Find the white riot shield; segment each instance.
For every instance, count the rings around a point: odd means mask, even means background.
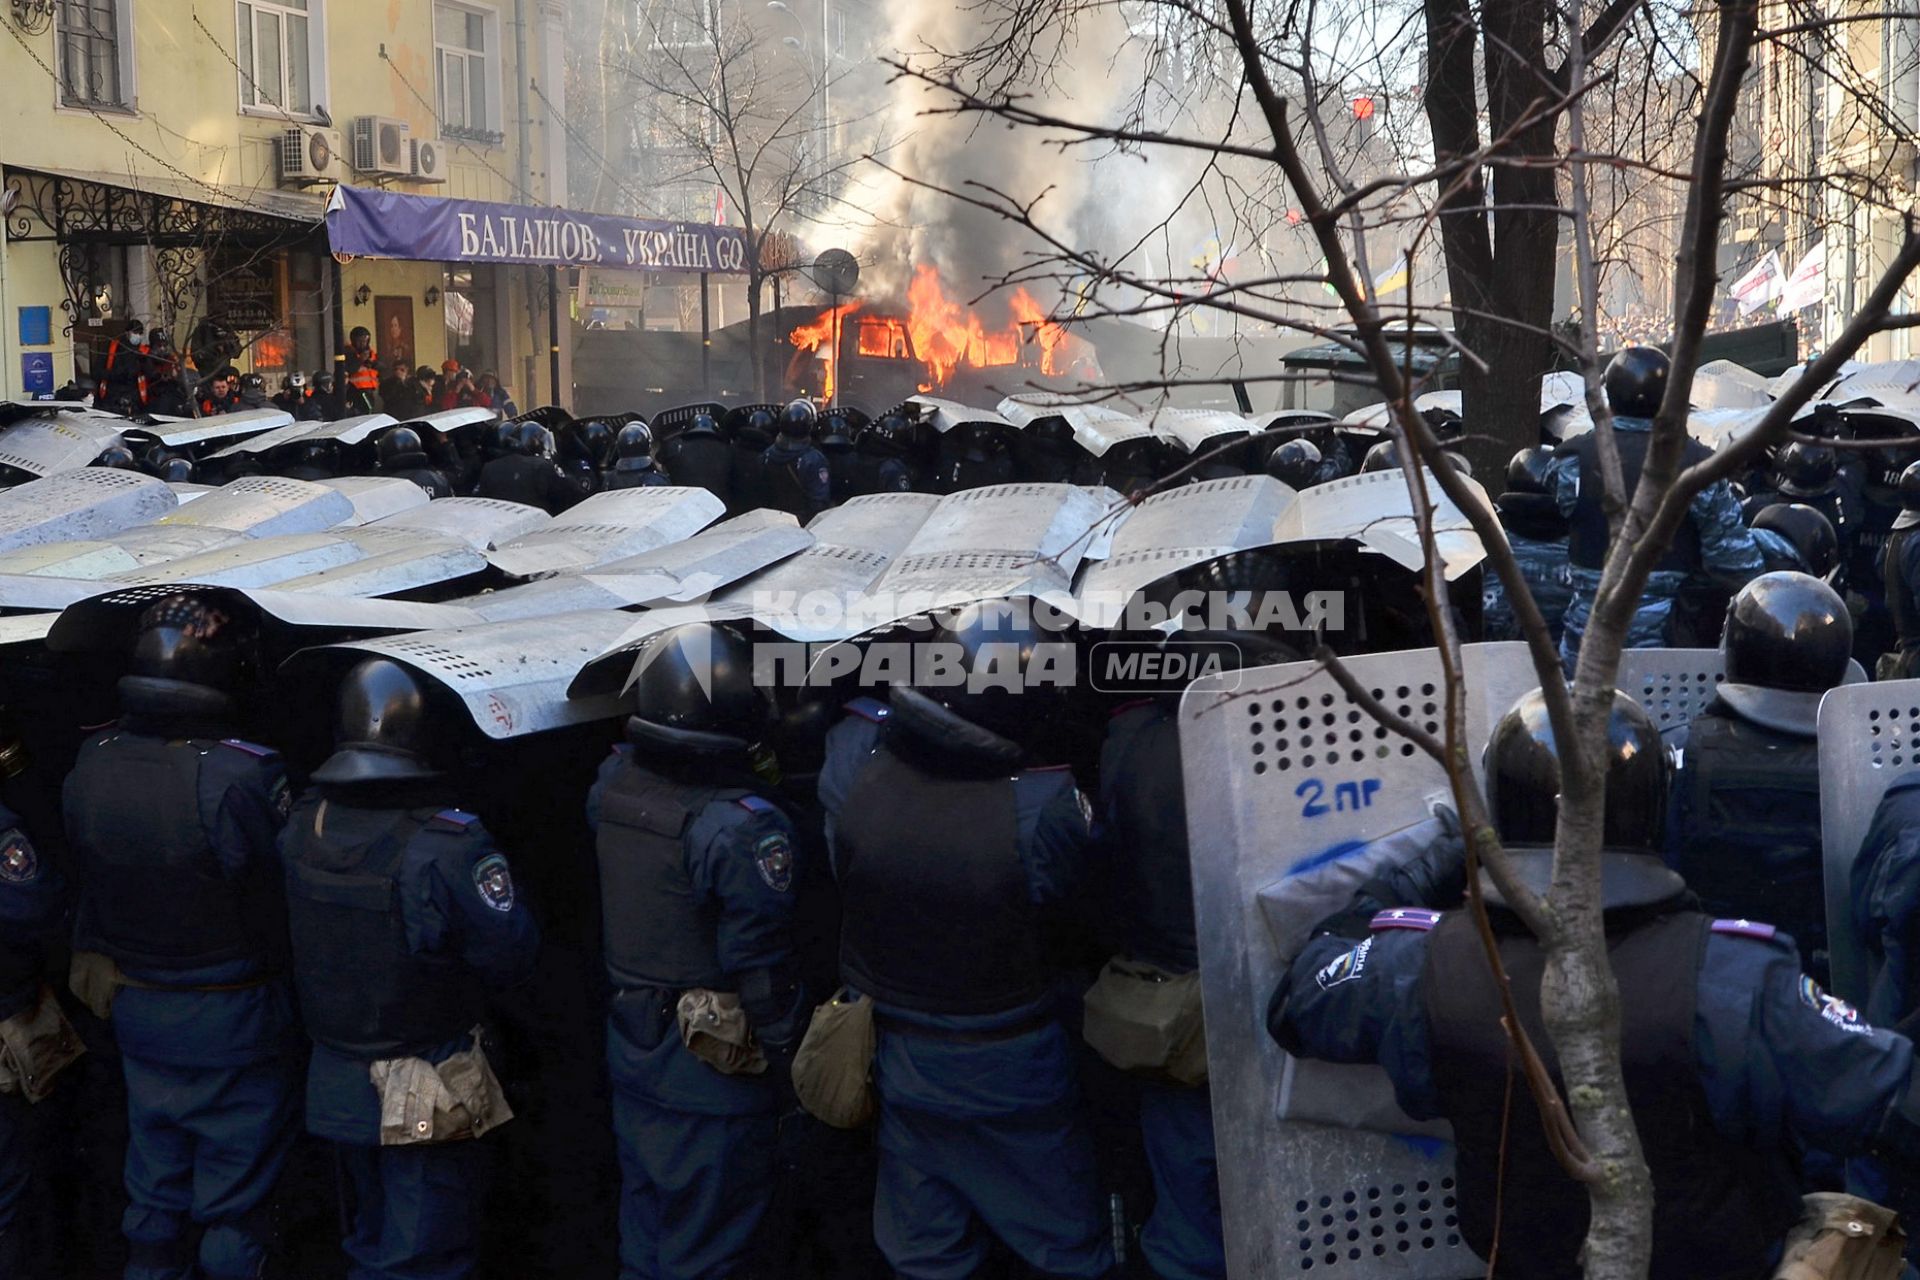
[[[408,421],[432,429],[444,435],[465,427],[497,421],[499,416],[492,409],[475,406],[430,412]]]
[[[1826,390],[1823,398],[1838,403],[1867,398],[1883,403],[1911,398],[1920,388],[1920,358],[1853,365]]]
[[[491,621],[540,616],[591,609],[614,609],[687,602],[703,598],[775,562],[806,549],[814,539],[787,513],[759,510],[723,522],[682,541],[597,567],[587,573],[548,578],[458,601]]]
[[[161,525],[182,525],[226,530],[255,537],[318,532],[350,521],[354,513],[353,503],[345,494],[321,484],[278,477],[258,476],[235,480],[154,522]]]
[[[291,632],[400,632],[471,625],[475,620],[468,612],[443,605],[401,601],[337,598],[267,589],[240,589],[202,584],[146,584],[105,591],[93,583],[93,594],[61,613],[48,638],[50,650],[74,652],[125,652],[131,643],[141,614],[154,603],[183,589],[206,595],[214,604],[234,615]]]
[[[418,532],[427,535],[454,538],[482,551],[506,544],[549,525],[552,518],[538,508],[502,500],[480,497],[456,497],[437,500],[373,522],[375,527]]]
[[[254,408],[196,418],[169,421],[153,427],[134,428],[138,433],[149,436],[171,449],[246,435],[251,436],[293,424],[292,414],[278,408]]]
[[[1275,1046],[1264,1026],[1267,1003],[1284,969],[1314,923],[1341,906],[1377,867],[1362,855],[1367,844],[1430,820],[1430,804],[1452,799],[1440,766],[1369,719],[1316,663],[1297,663],[1205,678],[1188,688],[1179,712],[1214,1119],[1229,1275],[1253,1278],[1326,1268],[1344,1276],[1459,1279],[1483,1270],[1459,1238],[1454,1212],[1451,1146],[1398,1113],[1383,1071],[1292,1060]],[[1432,732],[1444,734],[1439,654],[1423,649],[1348,658],[1348,667],[1390,708]],[[1466,645],[1467,746],[1475,763],[1495,721],[1534,681],[1524,644]]]
[[[191,583],[239,588],[266,587],[364,558],[364,552],[355,544],[337,536],[319,533],[275,535],[262,538],[242,539],[202,553],[117,574],[107,581],[132,585]]]
[[[1391,408],[1384,402],[1377,402],[1349,412],[1341,421],[1342,425],[1376,431],[1386,431],[1392,424]],[[1414,398],[1414,407],[1418,412],[1436,411],[1449,412],[1457,415],[1462,412],[1463,399],[1460,391],[1442,391],[1426,392]]]
[[[1691,390],[1691,404],[1696,409],[1743,409],[1764,408],[1772,402],[1767,379],[1747,368],[1727,360],[1715,360],[1701,365],[1695,372]]]
[[[1095,458],[1103,457],[1116,446],[1129,442],[1155,438],[1152,428],[1138,420],[1100,406],[1076,406],[1062,409],[1060,414],[1073,430],[1075,444]]]
[[[332,438],[341,438],[340,433],[361,433],[359,439],[386,426],[394,425],[397,420],[386,414],[380,413],[343,419],[331,423],[295,422],[280,426],[244,441],[226,447],[210,455],[210,459],[218,459],[244,453],[261,454],[282,446],[313,438],[318,430],[325,428],[337,432]]]
[[[1133,509],[1116,531],[1109,556],[1084,568],[1076,594],[1079,620],[1091,627],[1109,628],[1119,624],[1128,601],[1141,589],[1188,566],[1230,553],[1272,544],[1281,512],[1296,499],[1295,490],[1265,475],[1235,477],[1183,486],[1152,496]]]
[[[666,486],[609,491],[591,496],[548,524],[499,547],[488,556],[491,563],[509,576],[527,578],[581,571],[689,537],[724,514],[724,503],[704,489],[678,486]]]
[[[1686,648],[1624,649],[1616,674],[1615,688],[1638,701],[1669,746],[1684,747],[1689,724],[1712,701],[1715,691],[1724,678],[1724,657],[1718,649]]]
[[[1883,794],[1891,784],[1920,768],[1920,679],[1846,685],[1824,695],[1818,714],[1822,832],[1831,980],[1835,995],[1854,1003],[1865,1003],[1871,978],[1865,946],[1853,919],[1850,877],[1862,843]]]
[[[130,425],[123,419],[62,413],[52,418],[29,418],[0,431],[0,463],[38,477],[44,477],[88,466],[106,448],[120,441],[120,428]]]
[[[369,527],[344,531],[337,536],[362,548],[365,557],[278,583],[276,590],[353,597],[379,597],[412,591],[476,574],[489,567],[481,552],[458,540]]]
[[[8,576],[0,579],[0,609],[61,610],[74,603],[111,590],[111,586],[97,581],[45,576]]]
[[[46,543],[97,538],[157,519],[174,508],[176,497],[164,482],[133,471],[87,467],[0,490],[0,552]]]
[[[0,648],[43,641],[51,631],[60,616],[58,612],[49,611],[0,617]]]
[[[122,531],[105,540],[122,549],[140,565],[155,565],[208,551],[243,539],[246,535],[225,529],[184,525],[149,524]]]
[[[989,486],[943,497],[904,549],[873,586],[869,625],[876,626],[938,608],[1010,596],[1043,597],[1070,609],[1072,578],[1088,548],[1111,518],[1107,507],[1089,490],[1072,485],[1035,483]]]
[[[613,643],[632,621],[631,615],[609,611],[576,613],[414,633],[311,650],[290,660],[289,665],[333,659],[355,661],[366,656],[386,657],[402,663],[439,682],[459,697],[481,731],[491,738],[506,739],[616,716],[620,710],[616,693],[569,700],[566,688],[583,666]]]
[[[997,425],[1011,427],[1015,425],[993,410],[972,408],[954,401],[928,396],[915,396],[905,402],[905,407],[917,409],[923,420],[929,422],[937,433],[944,434],[961,425],[976,424]]]
[[[43,544],[0,553],[0,576],[14,575],[45,576],[95,580],[136,569],[140,563],[127,550],[110,542],[81,540]]]
[[[167,482],[168,487],[175,495],[177,505],[184,505],[216,490],[217,486],[207,485],[189,482]]]
[[[1307,489],[1283,510],[1276,524],[1274,541],[1353,540],[1415,572],[1426,562],[1403,471],[1396,468],[1345,477]],[[1433,505],[1435,541],[1443,560],[1445,580],[1454,581],[1485,559],[1484,548],[1464,516],[1443,493],[1429,471],[1426,488]],[[1469,478],[1467,482],[1483,507],[1488,505],[1484,490]]]
[[[857,635],[868,612],[866,602],[869,589],[922,526],[941,499],[931,494],[891,493],[860,496],[815,517],[806,528],[814,544],[747,580],[719,593],[713,605],[749,617],[787,638],[808,642],[843,640]]]
[[[1156,435],[1175,444],[1182,452],[1191,455],[1205,451],[1209,446],[1227,436],[1249,434],[1255,425],[1244,417],[1219,410],[1162,408],[1150,416],[1149,425]]]
[[[341,523],[345,526],[365,525],[391,517],[427,504],[432,496],[413,481],[390,476],[349,476],[329,479],[318,482],[346,495],[354,508],[352,516]]]

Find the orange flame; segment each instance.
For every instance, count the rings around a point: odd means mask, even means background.
[[[820,350],[825,343],[825,353],[821,359],[823,384],[820,399],[830,402],[835,394],[838,353],[835,340],[842,320],[862,305],[861,300],[853,300],[823,312],[812,321],[798,326],[789,334],[789,341],[795,348],[810,351]]]
[[[945,386],[959,367],[985,368],[1024,365],[1056,377],[1083,362],[1091,364],[1091,346],[1048,318],[1046,309],[1024,288],[1016,288],[1007,299],[1011,318],[1004,326],[989,329],[978,313],[947,295],[937,268],[924,262],[916,268],[908,289],[908,315],[903,319],[868,316],[859,321],[856,349],[864,357],[917,360],[926,366],[929,379],[919,386],[924,393]],[[793,329],[789,339],[795,347],[813,351],[831,340],[836,314],[843,317],[861,304],[851,301]],[[835,370],[831,354],[827,361],[825,394],[831,397]]]

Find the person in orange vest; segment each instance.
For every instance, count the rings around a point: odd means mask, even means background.
[[[147,398],[147,347],[144,341],[144,327],[138,319],[130,318],[121,337],[114,339],[108,346],[97,391],[98,407],[130,415],[140,411]]]
[[[342,392],[349,415],[370,414],[380,411],[378,355],[373,347],[371,332],[365,326],[355,326],[349,334],[349,346],[344,359]]]

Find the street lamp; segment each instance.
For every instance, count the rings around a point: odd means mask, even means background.
[[[830,46],[828,36],[828,0],[820,0],[821,12],[818,71],[820,84],[822,132],[831,127],[830,96]],[[796,11],[784,0],[767,0],[768,10],[783,14],[794,21],[801,34],[799,38],[785,37],[782,44],[807,53],[807,27]]]

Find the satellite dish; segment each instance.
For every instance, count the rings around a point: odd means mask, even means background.
[[[858,261],[848,251],[836,248],[823,251],[817,256],[810,269],[810,274],[817,287],[832,296],[839,297],[851,294],[857,285],[860,272]]]

